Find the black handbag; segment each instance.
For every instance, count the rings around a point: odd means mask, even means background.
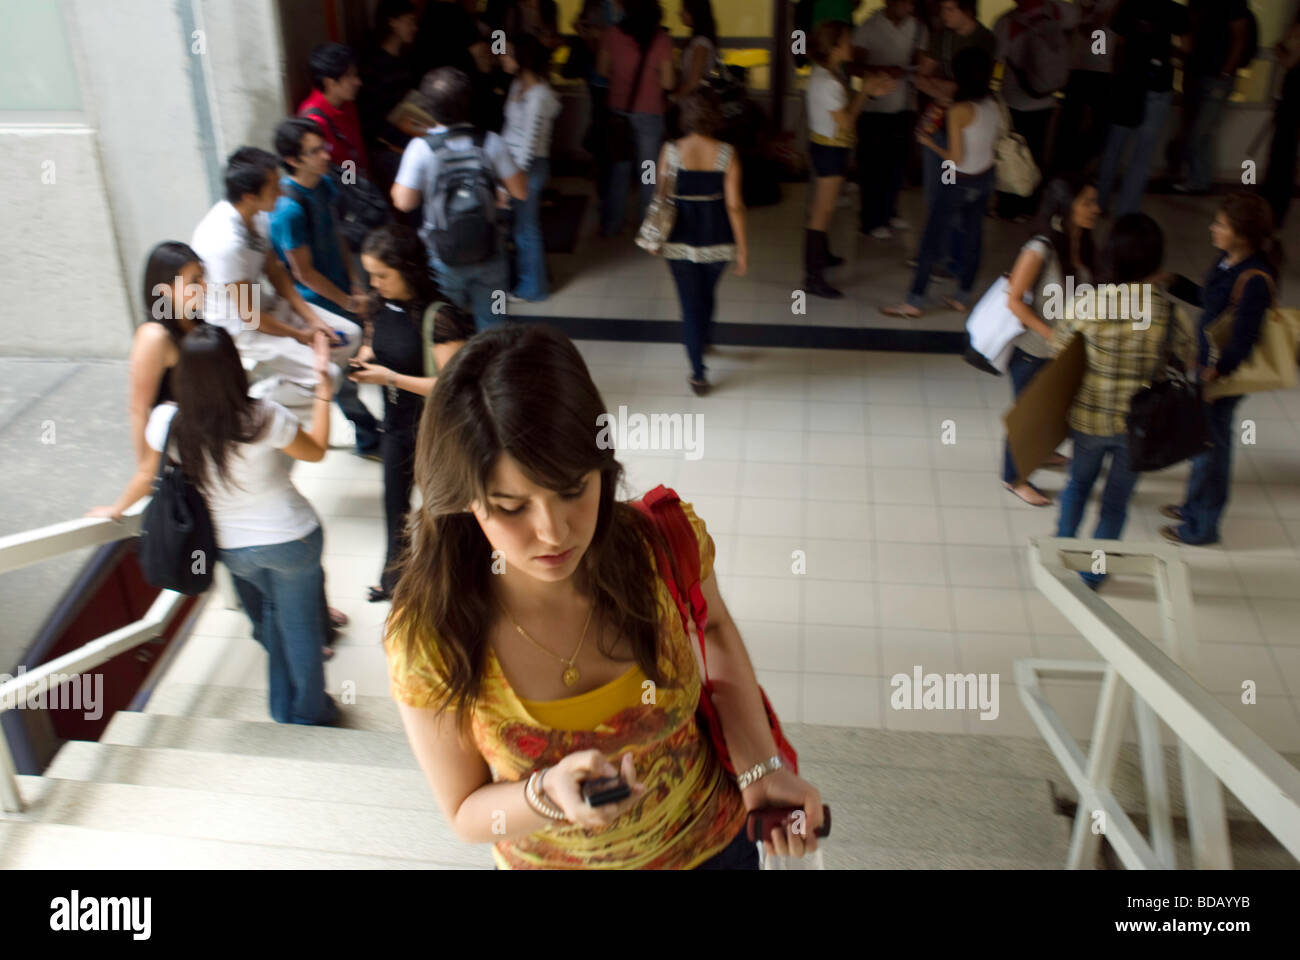
[[[1170,314],[1161,350],[1163,369],[1158,371],[1150,386],[1141,388],[1133,394],[1127,418],[1129,468],[1141,472],[1159,470],[1200,454],[1212,445],[1206,419],[1201,385],[1184,370],[1182,363],[1172,356],[1171,347],[1172,331],[1178,317]]]
[[[187,595],[204,593],[211,585],[218,552],[211,516],[203,497],[185,475],[181,466],[170,459],[166,451],[177,413],[169,426],[154,483],[152,498],[143,514],[138,557],[145,580],[153,586]]]

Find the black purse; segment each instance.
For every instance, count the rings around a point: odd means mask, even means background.
[[[166,451],[177,412],[168,428],[150,502],[143,513],[138,557],[144,577],[150,585],[188,595],[202,594],[211,586],[218,550],[210,514],[204,498],[185,475],[181,466],[171,461]]]
[[[1162,370],[1158,371],[1150,386],[1134,392],[1126,419],[1130,469],[1141,472],[1159,470],[1200,454],[1212,445],[1206,419],[1201,385],[1184,370],[1182,363],[1172,356],[1171,345],[1173,326],[1179,321],[1171,311],[1161,349]]]

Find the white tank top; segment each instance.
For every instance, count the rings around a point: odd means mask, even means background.
[[[963,160],[956,167],[958,173],[970,175],[983,173],[993,166],[995,159],[994,148],[1001,135],[1001,112],[994,99],[989,97],[973,104],[976,116],[962,132],[964,141]]]

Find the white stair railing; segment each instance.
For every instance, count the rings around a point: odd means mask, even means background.
[[[97,638],[42,665],[0,684],[0,713],[10,704],[26,703],[29,692],[48,685],[52,676],[61,675],[62,679],[88,671],[125,651],[150,641],[166,631],[187,597],[173,591],[162,591],[143,618]],[[139,533],[142,509],[149,502],[146,498],[133,506],[120,522],[107,519],[78,519],[0,538],[0,574],[89,546],[97,546],[135,536]],[[6,813],[22,812],[23,804],[17,787],[16,772],[6,739],[0,731],[0,805]],[[207,595],[198,598],[200,606]]]
[[[1102,662],[1027,659],[1016,661],[1016,680],[1022,701],[1080,795],[1067,866],[1075,870],[1094,863],[1103,833],[1128,868],[1170,869],[1175,867],[1172,821],[1157,717],[1170,727],[1177,740],[1194,867],[1228,869],[1232,864],[1221,785],[1225,785],[1293,855],[1300,859],[1300,773],[1194,679],[1199,667],[1187,569],[1174,546],[1079,539],[1037,538],[1030,541],[1029,558],[1035,585],[1074,625],[1102,656]],[[1142,634],[1081,581],[1077,572],[1091,570],[1100,557],[1108,574],[1147,574],[1154,578],[1162,618],[1164,650]],[[1148,842],[1115,799],[1111,789],[1129,702],[1133,702],[1152,836]],[[1043,695],[1039,681],[1062,677],[1101,679],[1102,688],[1087,756]]]

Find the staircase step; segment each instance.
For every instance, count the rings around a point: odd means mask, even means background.
[[[407,859],[470,868],[491,867],[491,855],[486,845],[468,845],[456,838],[437,811],[405,809],[335,800],[311,800],[136,785],[82,782],[23,776],[17,779],[26,806],[25,817],[30,821],[98,829],[128,835],[123,854],[136,834],[159,834],[202,840],[391,859]]]
[[[417,767],[404,734],[351,730],[342,728],[254,722],[121,711],[114,716],[99,742],[142,747],[171,748],[206,753],[227,753],[410,769]]]
[[[458,869],[458,864],[391,857],[362,856],[278,846],[198,839],[137,832],[128,833],[77,826],[0,819],[0,869],[118,870],[125,869],[207,870],[228,869],[374,870],[413,869]]]
[[[214,758],[211,754],[168,748],[147,748],[87,741],[68,741],[45,773],[46,778],[101,783],[116,783],[237,794],[316,800],[337,799],[345,802],[431,812],[441,818],[428,782],[419,770],[233,753]]]
[[[168,683],[155,690],[145,708],[146,713],[179,716],[191,716],[254,722],[274,723],[269,713],[266,688],[182,683]],[[353,703],[339,703],[343,716],[340,726],[344,729],[403,733],[403,728],[396,704],[389,696],[356,696]]]

